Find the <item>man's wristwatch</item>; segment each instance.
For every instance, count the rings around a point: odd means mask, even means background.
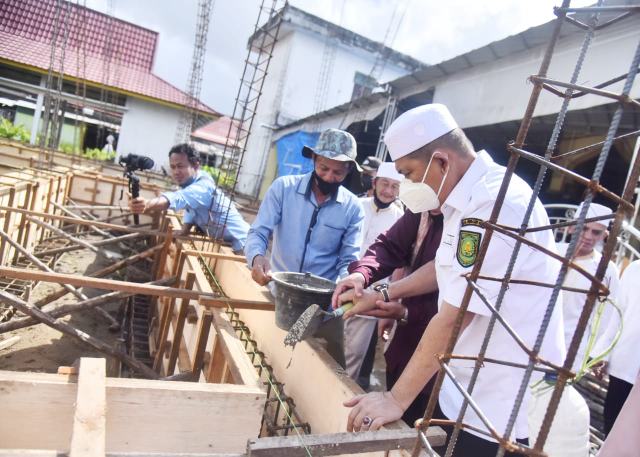
[[[390,302],[390,298],[388,290],[388,284],[385,283],[374,286],[374,291],[381,293],[383,297],[384,302]]]

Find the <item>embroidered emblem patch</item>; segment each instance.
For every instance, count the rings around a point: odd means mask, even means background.
[[[479,227],[482,227],[483,222],[481,219],[475,218],[466,218],[461,220],[461,226],[466,226],[471,225]]]
[[[481,234],[476,232],[461,230],[460,229],[456,257],[460,265],[465,268],[472,266],[475,263],[479,249],[481,238]]]

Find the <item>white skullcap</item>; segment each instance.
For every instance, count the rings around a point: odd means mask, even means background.
[[[401,181],[405,178],[401,174],[397,172],[394,163],[390,162],[383,162],[379,167],[377,171],[376,178],[385,178],[397,181]]]
[[[591,203],[587,212],[586,218],[602,217],[601,216],[611,215],[613,212],[611,209],[601,204]],[[583,208],[584,202],[579,205],[574,215],[574,219],[577,219],[581,212]],[[609,225],[610,219],[603,219],[605,220],[596,221],[594,222],[602,225],[606,227]]]
[[[458,127],[457,123],[445,105],[439,104],[427,104],[412,109],[399,116],[390,126],[384,136],[384,141],[389,151],[390,157],[394,161],[411,153]]]

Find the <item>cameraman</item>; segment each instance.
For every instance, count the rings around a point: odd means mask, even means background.
[[[237,210],[232,201],[218,188],[209,174],[199,169],[200,159],[194,148],[187,144],[180,144],[173,147],[169,152],[169,159],[172,179],[179,185],[180,190],[163,193],[158,197],[149,200],[143,197],[134,198],[129,201],[129,208],[135,214],[145,213],[169,209],[176,210],[185,209],[181,234],[186,235],[195,224],[201,231],[214,238],[230,242],[235,253],[241,253],[244,247],[249,227]]]

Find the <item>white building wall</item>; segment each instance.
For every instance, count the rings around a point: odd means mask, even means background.
[[[264,126],[273,125],[276,121],[287,122],[314,114],[317,87],[321,72],[326,37],[295,27],[291,32],[281,37],[274,49],[273,56],[250,136],[237,187],[238,191],[244,194],[255,195],[259,187],[269,149],[272,144],[272,130]],[[375,55],[360,48],[348,47],[332,39],[336,47],[324,109],[349,102],[352,93],[355,73],[358,71],[368,76],[375,62]],[[406,70],[391,63],[387,63],[380,78],[381,81],[388,81],[407,74]]]
[[[126,106],[128,110],[123,117],[118,142],[118,155],[124,155],[131,153],[148,156],[154,160],[156,169],[163,165],[168,166],[168,152],[174,144],[176,131],[181,114],[180,110],[162,105],[131,97],[127,97]]]
[[[435,86],[434,102],[444,103],[450,108],[461,127],[488,125],[522,119],[533,87],[528,78],[538,72],[546,47],[541,46],[534,49],[434,81],[415,88],[416,92]],[[577,83],[592,86],[628,72],[632,57],[640,39],[640,19],[620,26],[603,29],[596,36],[590,47]],[[582,35],[574,35],[561,40],[556,47],[548,74],[551,79],[569,82],[582,44]],[[548,115],[558,112],[562,103],[562,99],[543,90],[534,116]],[[569,110],[577,110],[610,103],[614,100],[592,95],[586,95],[570,101]],[[640,97],[640,82],[637,77],[631,94],[634,99]],[[621,82],[604,89],[613,92],[620,92],[623,86]]]
[[[528,78],[538,72],[547,44],[504,58],[419,84],[414,85],[397,94],[400,99],[435,88],[434,102],[447,104],[460,126],[464,128],[495,124],[522,119],[533,87]],[[599,31],[591,45],[577,82],[587,86],[593,86],[629,71],[631,60],[640,39],[640,18],[636,18]],[[557,44],[548,74],[551,79],[569,82],[581,47],[583,34],[563,37]],[[541,116],[557,113],[561,107],[562,99],[543,90],[534,116]],[[577,110],[610,103],[612,99],[591,95],[586,95],[570,101],[569,110]],[[322,119],[319,124],[325,128],[338,126],[343,114],[336,114]],[[636,78],[630,94],[632,98],[640,99],[640,78]],[[603,89],[617,94],[622,90],[623,81]],[[289,129],[281,130],[276,133],[277,138],[305,127],[296,126]],[[381,109],[385,101],[380,101],[369,109]]]
[[[303,30],[297,30],[294,34],[285,89],[281,107],[281,117],[292,119],[304,118],[314,113],[316,94],[320,76],[326,38]],[[351,99],[356,71],[368,75],[375,62],[375,55],[360,48],[348,47],[334,39],[329,39],[331,44],[335,49],[329,86],[322,108],[327,109],[347,102]],[[380,78],[381,83],[406,75],[408,71],[387,62]]]

